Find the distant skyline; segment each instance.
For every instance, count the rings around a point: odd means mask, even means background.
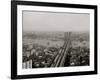
[[[71,13],[66,13],[68,12],[64,13],[61,13],[57,12],[59,13],[48,12],[44,12],[28,11],[23,11],[23,31],[89,31],[90,25],[90,16],[89,14],[85,14]]]

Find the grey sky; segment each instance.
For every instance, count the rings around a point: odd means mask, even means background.
[[[28,11],[24,11],[23,14],[23,31],[89,31],[90,22],[90,18],[89,14],[76,14],[72,13],[74,14],[70,13],[58,13],[46,12],[42,12]]]

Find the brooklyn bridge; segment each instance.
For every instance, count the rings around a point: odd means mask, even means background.
[[[52,47],[53,48],[49,48],[49,50],[41,48],[38,49],[38,52],[32,48],[32,49],[24,51],[26,52],[26,56],[23,56],[23,62],[22,66],[24,69],[33,68],[37,68],[52,67],[60,67],[71,66],[75,65],[73,66],[77,65],[75,66],[89,65],[89,49],[83,48],[78,47],[75,51],[75,49],[73,49],[74,53],[73,51],[74,54],[72,54],[71,49],[72,51],[71,46],[71,34],[73,33],[69,32],[65,32],[64,35],[64,42],[63,47],[62,45],[59,49]]]

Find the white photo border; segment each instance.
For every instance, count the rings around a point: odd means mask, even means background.
[[[40,74],[55,73],[61,73],[68,72],[66,73],[71,72],[75,72],[90,71],[94,71],[94,43],[93,45],[94,41],[94,19],[95,21],[94,16],[94,9],[85,9],[81,8],[83,9],[79,8],[67,8],[67,7],[65,8],[55,7],[39,6],[35,6],[31,5],[33,6],[28,5],[30,6],[26,5],[17,5],[17,45],[18,43],[17,50],[17,75],[27,75],[34,74],[32,75],[36,74]],[[66,12],[81,13],[86,13],[90,14],[90,66],[81,66],[67,67],[51,68],[42,68],[26,69],[22,69],[22,12],[23,10],[27,10],[28,12],[28,10],[35,11],[47,11],[51,12],[49,11],[58,12]]]

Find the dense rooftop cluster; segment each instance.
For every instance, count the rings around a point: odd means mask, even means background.
[[[54,47],[50,47],[46,48],[44,46],[36,45],[32,45],[34,46],[30,45],[31,46],[25,45],[27,46],[24,45],[23,50],[23,62],[27,62],[28,60],[32,60],[32,68],[36,68],[40,67],[38,68],[43,67],[49,67],[56,55],[57,55],[58,49]],[[29,48],[30,47],[30,50]]]
[[[71,47],[69,50],[67,55],[66,56],[65,66],[84,66],[89,65],[89,48],[85,47],[74,47],[76,48]]]

